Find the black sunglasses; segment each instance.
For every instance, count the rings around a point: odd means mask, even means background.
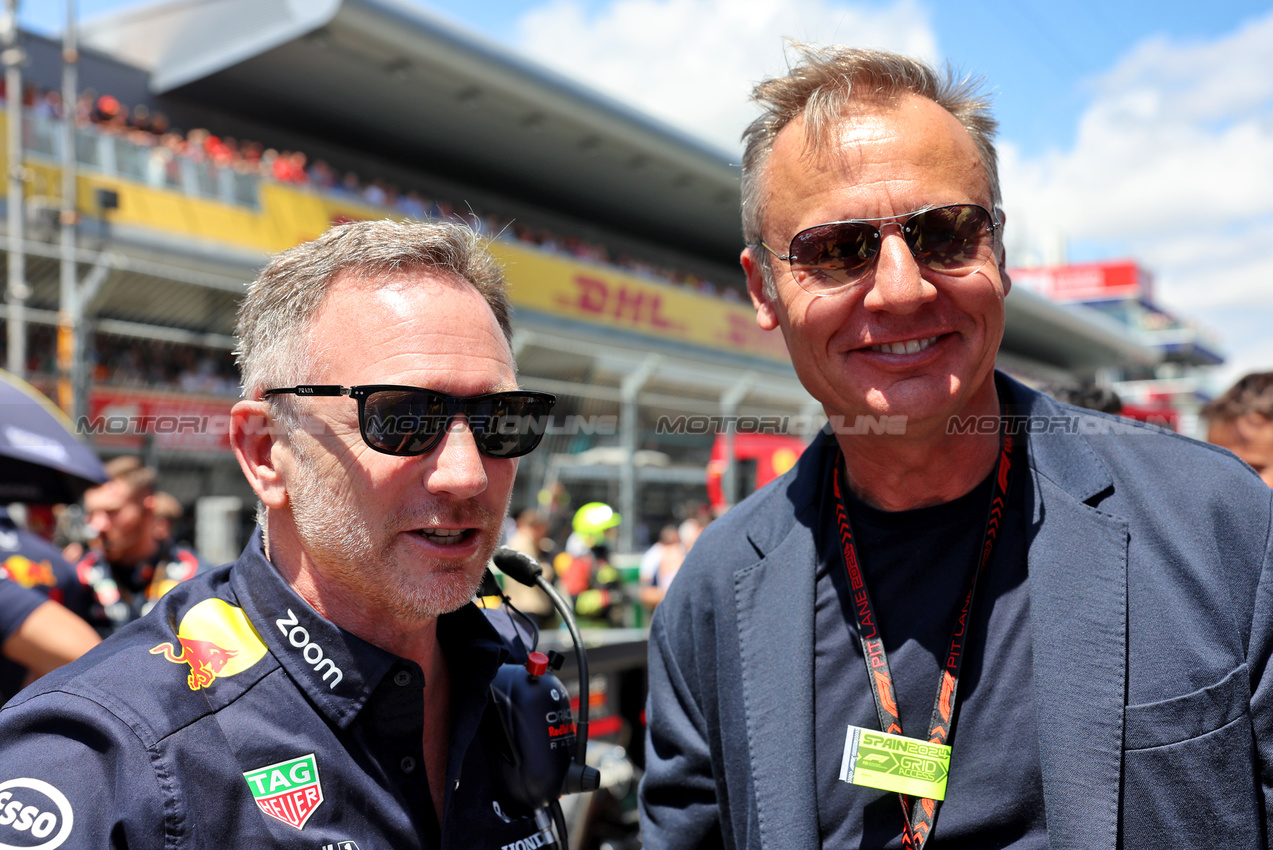
[[[882,227],[896,222],[916,262],[922,266],[945,275],[967,276],[993,260],[993,232],[1003,225],[983,207],[973,204],[957,204],[924,210],[903,216],[843,221],[820,224],[801,231],[792,238],[788,255],[781,255],[762,240],[759,244],[779,259],[790,263],[794,279],[802,288],[819,297],[834,294],[866,278],[872,271],[882,243]]]
[[[313,397],[324,397],[348,395],[357,400],[360,432],[365,443],[374,450],[396,456],[416,456],[426,454],[438,445],[453,417],[463,414],[478,451],[488,457],[502,459],[519,457],[532,451],[540,442],[548,423],[547,417],[557,398],[553,394],[518,390],[467,397],[457,397],[418,387],[390,385],[365,385],[346,387],[335,385],[302,385],[264,390],[263,396],[290,394]]]

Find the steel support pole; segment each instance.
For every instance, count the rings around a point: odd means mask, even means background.
[[[62,206],[60,218],[60,240],[61,248],[58,353],[58,403],[66,413],[76,420],[87,413],[83,376],[86,372],[80,337],[77,330],[82,319],[82,308],[78,296],[75,251],[76,231],[78,220],[75,136],[78,95],[77,68],[79,58],[76,35],[76,0],[67,0],[63,44],[63,109],[61,161],[62,169]]]
[[[630,554],[635,548],[635,528],[639,518],[639,498],[635,459],[639,437],[639,395],[641,390],[657,370],[661,357],[655,353],[646,357],[637,368],[623,379],[621,386],[621,404],[620,427],[621,444],[626,456],[620,471],[620,504],[619,511],[623,519],[619,529],[619,551]]]
[[[721,395],[721,409],[724,426],[725,464],[721,479],[722,493],[727,508],[733,506],[738,500],[738,479],[735,441],[737,429],[735,419],[740,405],[750,391],[755,381],[755,374],[747,372]]]
[[[24,229],[24,178],[22,144],[22,82],[21,67],[25,57],[19,41],[17,18],[18,0],[7,0],[3,21],[4,37],[3,61],[5,66],[8,183],[7,188],[7,217],[8,243],[6,300],[9,308],[7,322],[7,369],[19,378],[25,378],[27,357],[25,305],[30,293],[25,276]]]

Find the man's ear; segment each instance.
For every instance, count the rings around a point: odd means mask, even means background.
[[[280,509],[286,505],[288,497],[284,480],[278,465],[275,451],[279,438],[274,431],[279,427],[270,416],[268,402],[244,400],[235,404],[231,411],[230,440],[236,457],[247,480],[260,500],[267,508]]]
[[[758,325],[762,330],[771,331],[779,326],[776,310],[765,290],[761,265],[767,258],[757,256],[758,252],[750,246],[741,252],[740,261],[746,276],[748,293],[757,312],[756,319]]]

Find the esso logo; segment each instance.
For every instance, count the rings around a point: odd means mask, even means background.
[[[0,850],[52,850],[62,845],[70,833],[73,825],[73,814],[69,801],[63,793],[51,784],[34,778],[19,778],[0,782]]]

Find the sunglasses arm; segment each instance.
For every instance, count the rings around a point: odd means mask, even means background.
[[[336,397],[350,394],[350,388],[337,385],[300,385],[293,387],[267,390],[263,395],[292,394],[300,396],[323,397]]]

